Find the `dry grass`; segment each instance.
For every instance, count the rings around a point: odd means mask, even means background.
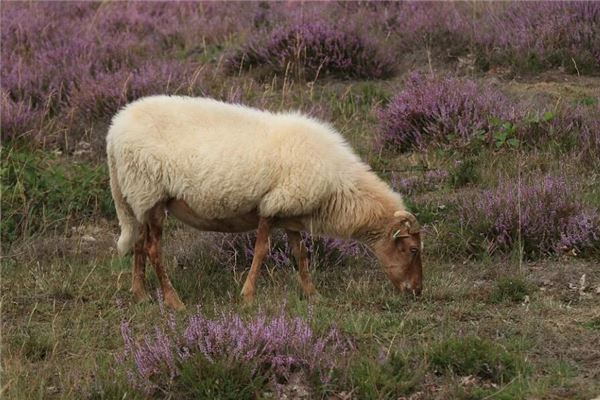
[[[600,271],[595,263],[568,258],[522,265],[513,262],[465,263],[448,264],[429,255],[426,261],[426,289],[421,299],[415,300],[397,296],[377,267],[358,262],[341,271],[323,267],[315,271],[315,279],[324,298],[313,310],[317,327],[336,325],[356,342],[360,351],[366,353],[380,349],[421,354],[425,366],[435,347],[448,338],[467,338],[475,336],[499,344],[515,357],[525,360],[528,372],[501,384],[482,378],[429,369],[418,381],[411,398],[478,398],[476,393],[510,393],[512,398],[592,398],[600,389],[600,332],[597,327],[600,316]],[[156,303],[133,305],[129,294],[130,272],[128,262],[106,255],[83,260],[79,251],[71,253],[50,252],[44,262],[2,260],[2,394],[8,398],[109,398],[135,395],[127,387],[123,370],[113,358],[123,348],[118,325],[125,319],[139,332],[162,319]],[[183,269],[170,264],[173,280],[189,310],[180,317],[192,312],[195,304],[243,313],[254,312],[242,307],[237,296],[241,285],[239,274],[199,258],[196,267]],[[264,271],[260,280],[258,302],[262,308],[275,311],[285,299],[290,315],[304,314],[308,305],[303,299],[291,268]],[[529,294],[521,301],[492,301],[492,295],[502,277],[516,277],[527,284]],[[175,231],[165,242],[177,240],[180,248],[192,245],[193,238]],[[178,249],[169,245],[166,257],[171,261],[178,256]]]

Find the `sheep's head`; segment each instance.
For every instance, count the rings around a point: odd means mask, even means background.
[[[422,246],[420,232],[420,227],[414,215],[405,211],[396,211],[392,220],[388,222],[380,239],[373,244],[373,250],[382,264],[384,270],[394,286],[403,291],[418,295],[422,292],[422,273],[421,254]]]

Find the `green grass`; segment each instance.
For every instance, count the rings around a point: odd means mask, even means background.
[[[367,357],[357,358],[350,367],[347,379],[351,385],[355,387],[357,397],[365,399],[378,399],[397,398],[401,396],[409,394],[417,390],[425,372],[423,368],[415,368],[407,357],[399,353],[395,352],[388,356],[386,360],[377,360]]]
[[[515,302],[523,302],[528,297],[531,292],[531,285],[526,282],[523,278],[517,277],[512,278],[508,277],[504,277],[498,279],[494,288],[490,296],[490,301],[493,303],[498,303],[506,301]]]
[[[584,327],[591,330],[600,331],[600,317],[596,317],[584,323],[583,324]]]
[[[509,352],[500,345],[491,341],[474,336],[469,336],[462,338],[451,338],[434,344],[429,354],[429,362],[436,373],[451,373],[460,376],[475,376],[498,383],[507,383],[524,371],[524,360],[519,356]]]
[[[266,380],[259,375],[254,374],[250,367],[243,363],[227,364],[222,361],[218,361],[214,363],[208,362],[204,357],[195,357],[186,363],[172,390],[178,398],[188,398],[224,400],[250,400],[255,399],[257,394],[266,389]]]
[[[498,398],[524,398],[550,395],[560,398],[561,388],[570,388],[566,398],[586,398],[599,389],[594,380],[580,378],[594,373],[593,358],[579,358],[579,346],[600,339],[594,314],[595,299],[582,300],[567,307],[560,305],[560,294],[538,291],[527,307],[512,301],[515,284],[504,284],[474,264],[459,266],[429,259],[427,265],[426,292],[417,300],[397,295],[377,267],[359,263],[344,270],[318,269],[313,273],[324,300],[312,306],[313,324],[317,332],[324,332],[334,324],[353,342],[355,349],[349,356],[348,366],[341,366],[326,386],[316,378],[306,377],[302,383],[316,397],[352,391],[360,398],[389,399],[421,392],[432,398],[482,398],[498,392]],[[87,263],[71,262],[69,258],[55,259],[49,264],[2,262],[2,297],[4,325],[2,341],[5,394],[10,398],[135,398],[141,394],[128,386],[125,368],[113,360],[123,347],[119,329],[121,321],[128,320],[137,334],[151,331],[153,324],[164,324],[157,302],[134,305],[129,292],[130,274],[128,263],[108,257]],[[181,325],[199,302],[208,315],[230,310],[249,316],[261,309],[269,314],[277,312],[283,303],[290,315],[308,316],[309,306],[296,282],[293,268],[263,271],[259,283],[258,304],[247,309],[238,300],[240,285],[232,271],[205,261],[193,269],[171,271],[172,281],[188,305],[188,311],[176,316]],[[201,359],[190,363],[169,387],[170,395],[180,398],[254,398],[273,393],[273,388],[259,376],[250,374],[243,365],[205,364]],[[591,263],[568,267],[587,272],[590,280],[599,276]],[[488,304],[490,294],[499,290],[507,297],[500,303]],[[529,287],[537,279],[533,268],[529,274],[517,280]],[[471,375],[475,382],[465,385],[460,382]],[[157,285],[152,272],[148,272],[152,286]],[[568,328],[577,324],[584,321],[579,329]]]
[[[494,187],[500,178],[524,172],[565,173],[586,182],[581,196],[589,206],[600,206],[596,172],[586,163],[569,163],[565,155],[572,144],[556,143],[534,149],[503,146],[497,150],[475,145],[465,149],[440,149],[410,154],[379,154],[371,144],[377,128],[376,109],[401,88],[401,78],[384,82],[340,82],[328,80],[311,85],[290,81],[261,82],[250,75],[223,78],[216,69],[206,91],[221,99],[240,89],[245,103],[273,110],[320,108],[319,115],[331,122],[385,180],[394,172],[420,177],[428,170],[447,169],[451,177],[438,187],[406,197],[406,204],[425,226],[424,293],[418,300],[397,294],[377,265],[358,258],[339,268],[316,265],[313,277],[323,299],[312,305],[304,298],[293,268],[262,268],[256,305],[245,308],[238,297],[247,269],[218,264],[194,242],[195,235],[177,236],[178,223],[167,224],[164,258],[174,285],[189,309],[176,317],[181,326],[199,304],[208,317],[228,310],[250,318],[260,310],[272,315],[284,307],[289,316],[313,317],[312,326],[318,334],[336,326],[354,349],[333,373],[331,382],[323,383],[318,377],[299,375],[297,384],[313,398],[395,399],[401,397],[435,399],[591,399],[600,392],[597,365],[600,338],[599,297],[594,291],[600,282],[597,253],[582,261],[578,257],[544,258],[523,265],[516,252],[495,258],[473,245],[471,236],[457,220],[453,202],[474,192]],[[151,303],[133,304],[129,288],[131,283],[130,258],[116,259],[113,243],[118,234],[104,162],[44,151],[30,143],[2,147],[2,247],[0,293],[2,324],[2,369],[0,396],[13,399],[114,399],[145,398],[129,384],[125,366],[114,361],[123,348],[119,324],[127,320],[139,336],[164,323],[156,299],[157,278],[148,266]],[[157,398],[277,398],[274,385],[241,364],[213,364],[194,358]],[[518,95],[548,96],[550,107],[560,100],[590,106],[598,104],[593,94],[599,83],[570,77],[575,83],[553,83],[550,94],[546,81],[532,89],[530,82],[501,82]],[[214,46],[198,57],[202,60],[218,58],[223,49]],[[588,288],[583,295],[568,286],[577,284],[586,273]],[[296,384],[279,382],[288,395]],[[94,241],[82,241],[83,236],[94,236]],[[176,239],[179,246],[167,246]]]
[[[92,217],[115,217],[108,181],[108,172],[105,164],[93,165],[75,160],[65,159],[43,151],[26,147],[10,145],[2,148],[1,153],[2,167],[0,171],[2,194],[2,206],[3,212],[1,236],[4,249],[15,240],[25,238],[33,234],[52,229],[64,229],[81,223],[84,219]]]

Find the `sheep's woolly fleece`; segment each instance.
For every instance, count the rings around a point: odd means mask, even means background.
[[[286,217],[310,215],[324,208],[331,208],[332,199],[342,193],[359,193],[361,185],[373,195],[385,199],[385,208],[404,209],[400,196],[389,189],[352,150],[340,134],[328,125],[297,113],[272,113],[239,105],[233,105],[206,98],[167,96],[154,96],[141,99],[128,105],[114,117],[107,138],[107,149],[113,195],[122,232],[119,242],[119,252],[129,251],[139,222],[144,221],[145,213],[159,202],[173,198],[185,201],[200,218],[213,219],[230,218],[255,211],[262,217]]]

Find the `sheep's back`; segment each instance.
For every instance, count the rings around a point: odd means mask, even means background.
[[[227,218],[257,210],[264,216],[288,216],[309,214],[341,186],[352,180],[353,170],[366,168],[347,146],[341,136],[327,126],[299,115],[271,113],[205,99],[160,96],[143,99],[126,107],[114,119],[107,140],[109,149],[119,161],[118,177],[124,195],[140,213],[153,206],[152,202],[172,198],[183,199],[201,218]]]

